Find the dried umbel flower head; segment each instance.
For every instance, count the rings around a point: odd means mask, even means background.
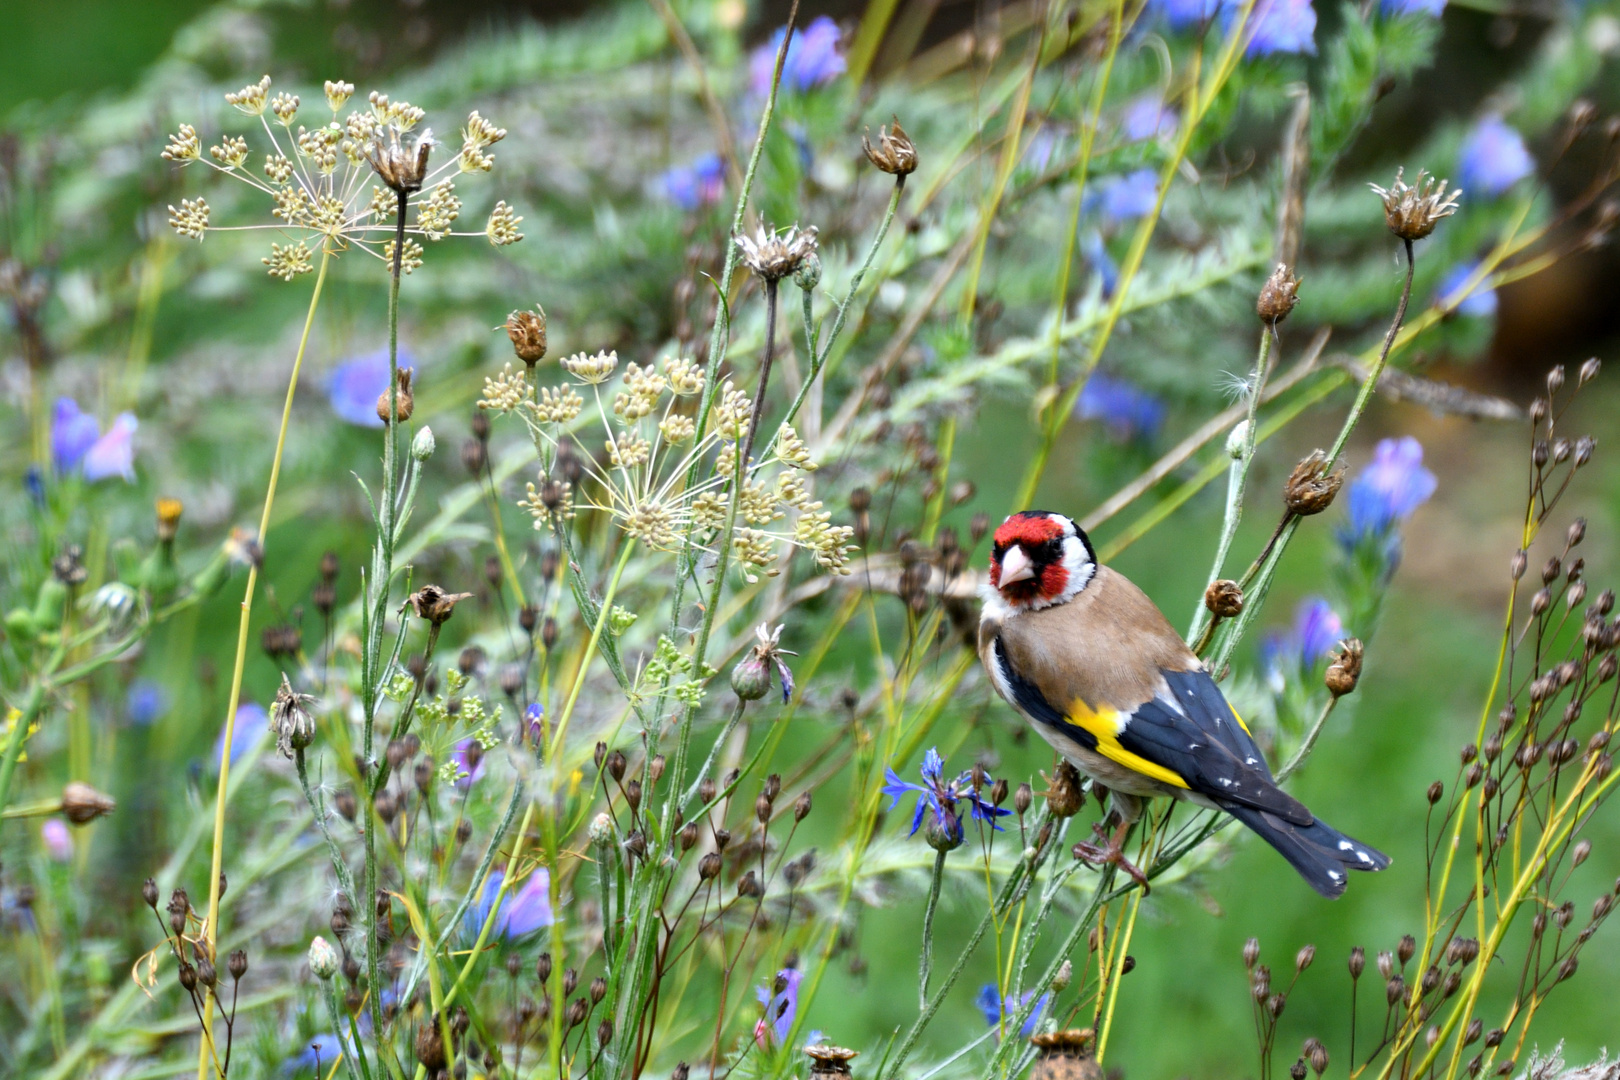
[[[753,237],[742,235],[734,237],[744,264],[757,275],[769,283],[774,283],[796,272],[806,257],[817,251],[817,231],[814,226],[802,231],[795,225],[782,230],[768,230],[761,226]]]
[[[510,313],[504,327],[513,345],[516,355],[532,370],[536,363],[544,357],[547,351],[547,321],[544,309],[537,305],[535,311],[515,310]]]
[[[273,701],[270,716],[270,730],[276,735],[278,750],[287,759],[295,758],[296,752],[309,746],[313,740],[316,732],[315,722],[307,707],[312,699],[308,696],[295,692],[284,671],[281,684]]]
[[[824,1043],[816,1046],[806,1046],[804,1052],[811,1060],[810,1078],[847,1077],[852,1074],[850,1062],[859,1055],[857,1051]]]
[[[1211,583],[1204,595],[1205,608],[1218,618],[1233,618],[1242,612],[1244,600],[1242,589],[1236,581],[1225,579],[1220,579]]]
[[[1352,638],[1342,641],[1339,646],[1340,650],[1329,666],[1324,677],[1325,686],[1335,698],[1351,693],[1355,688],[1359,679],[1363,661],[1364,647],[1361,641]]]
[[[408,602],[417,616],[439,627],[450,618],[457,603],[472,596],[472,593],[447,593],[436,585],[427,585],[410,595]]]
[[[915,146],[895,116],[890,127],[880,127],[878,141],[875,148],[867,135],[862,137],[863,150],[868,160],[881,171],[894,175],[900,180],[917,169],[918,159]]]
[[[1091,1053],[1094,1031],[1089,1028],[1079,1029],[1068,1029],[1033,1035],[1029,1041],[1037,1048],[1037,1057],[1028,1075],[1031,1080],[1102,1080],[1103,1071]]]
[[[1291,513],[1301,516],[1308,516],[1320,513],[1330,507],[1343,483],[1344,471],[1342,467],[1337,470],[1330,470],[1327,454],[1319,448],[1301,460],[1292,471],[1284,487],[1284,499],[1286,507]]]
[[[1447,181],[1443,179],[1436,181],[1422,170],[1418,172],[1415,185],[1407,185],[1403,178],[1403,170],[1398,168],[1394,182],[1388,189],[1369,184],[1372,191],[1380,197],[1384,207],[1387,227],[1396,235],[1409,242],[1424,238],[1432,233],[1440,220],[1457,212],[1462,191],[1458,188],[1447,193]]]
[[[67,784],[63,789],[61,799],[61,812],[74,825],[84,825],[102,816],[112,813],[116,807],[115,800],[82,782],[75,781]]]
[[[428,164],[431,151],[436,144],[430,129],[425,129],[413,139],[401,140],[402,131],[397,127],[391,126],[375,132],[371,145],[367,148],[366,157],[379,179],[397,194],[408,194],[421,190],[428,174]],[[386,103],[386,97],[373,93],[373,102],[381,96]]]
[[[1279,263],[1260,290],[1256,305],[1256,313],[1263,322],[1272,326],[1284,320],[1297,304],[1300,280],[1286,265]]]

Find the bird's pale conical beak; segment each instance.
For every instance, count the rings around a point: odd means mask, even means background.
[[[1016,544],[1008,549],[1002,560],[1001,572],[998,584],[1003,587],[1013,583],[1035,578],[1035,568],[1022,546]]]

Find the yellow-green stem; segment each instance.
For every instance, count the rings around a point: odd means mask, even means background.
[[[240,612],[236,651],[224,725],[213,832],[208,911],[202,942],[211,958],[215,955],[218,936],[226,802],[225,795],[229,780],[235,717],[239,702],[248,641],[253,598],[258,578],[258,560],[250,565]],[[262,552],[270,521],[297,383],[330,260],[330,251],[324,246],[302,334],[289,380],[257,537]],[[203,1036],[199,1049],[198,1080],[206,1078],[210,1056],[207,1050],[212,1040],[213,995],[211,990],[205,1002],[203,1018]]]

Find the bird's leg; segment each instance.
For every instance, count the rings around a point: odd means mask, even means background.
[[[1126,874],[1143,889],[1144,896],[1151,891],[1149,881],[1143,871],[1127,860],[1124,855],[1124,843],[1134,822],[1122,816],[1110,838],[1103,822],[1094,823],[1093,830],[1099,840],[1107,838],[1106,844],[1100,845],[1082,842],[1074,845],[1073,852],[1076,857],[1090,864],[1102,865],[1113,864]]]

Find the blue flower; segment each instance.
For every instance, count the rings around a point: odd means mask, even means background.
[[[1161,96],[1156,92],[1149,92],[1136,97],[1126,104],[1120,115],[1120,129],[1129,141],[1143,141],[1163,135],[1173,134],[1179,125],[1176,111],[1165,107]]]
[[[468,738],[458,743],[451,756],[458,770],[458,777],[455,783],[459,789],[465,790],[483,775],[483,756],[481,743],[475,761],[473,755],[468,752],[477,740]]]
[[[1251,58],[1281,53],[1315,54],[1314,33],[1317,19],[1311,0],[1257,0],[1250,17],[1250,40],[1245,54]],[[1242,6],[1229,0],[1224,11],[1226,18],[1234,19]]]
[[[1149,0],[1148,9],[1160,17],[1173,29],[1179,30],[1203,26],[1212,21],[1223,5],[1223,0]]]
[[[54,405],[51,436],[53,460],[58,473],[66,474],[79,467],[88,481],[97,481],[114,475],[133,482],[133,437],[138,427],[138,420],[129,412],[119,414],[104,435],[94,417],[81,411],[74,398],[62,397]]]
[[[1082,420],[1097,420],[1105,424],[1113,436],[1123,442],[1137,437],[1149,441],[1156,434],[1165,416],[1166,408],[1161,400],[1125,380],[1096,371],[1087,381],[1075,405],[1075,415]]]
[[[68,397],[60,397],[54,405],[51,438],[53,460],[57,471],[63,474],[73,471],[100,436],[99,424],[93,416],[83,413],[75,400]]]
[[[665,198],[682,210],[693,211],[716,203],[724,191],[725,166],[720,156],[712,153],[701,156],[688,165],[674,167],[661,174],[657,183]]]
[[[322,1077],[336,1064],[342,1053],[342,1044],[337,1036],[331,1033],[321,1033],[310,1039],[299,1053],[288,1058],[283,1067],[284,1072],[294,1076],[306,1072]]]
[[[1443,13],[1447,0],[1380,0],[1380,9],[1385,15],[1394,16],[1421,14],[1438,17]]]
[[[1437,486],[1436,476],[1422,465],[1423,449],[1414,437],[1406,436],[1399,439],[1384,439],[1377,444],[1372,462],[1356,476],[1349,486],[1347,530],[1352,540],[1363,536],[1385,534],[1407,518],[1432,496]]]
[[[779,992],[773,986],[756,988],[756,997],[764,1008],[764,1014],[756,1024],[755,1033],[756,1044],[763,1050],[771,1041],[780,1046],[786,1042],[796,1018],[802,972],[795,968],[785,968],[778,971],[777,978],[784,986]]]
[[[230,752],[230,760],[233,765],[255,748],[268,730],[268,717],[262,706],[251,702],[240,703],[236,713]],[[225,731],[222,725],[214,747],[213,760],[218,761],[223,759]]]
[[[377,400],[388,388],[390,370],[387,349],[382,349],[347,360],[331,371],[327,378],[327,391],[332,408],[341,419],[356,425],[373,428],[385,426],[377,414]],[[415,366],[409,353],[401,349],[398,356],[398,367],[402,369]]]
[[[982,1012],[989,1027],[999,1027],[1005,1019],[1012,1019],[1019,1009],[1029,1002],[1034,992],[1027,992],[1016,1002],[1001,995],[996,985],[992,983],[983,986],[973,1002]],[[1050,1003],[1051,993],[1041,995],[1020,1033],[1026,1039],[1032,1035],[1044,1011]]]
[[[492,928],[493,936],[510,941],[553,924],[553,916],[549,893],[549,873],[544,867],[534,871],[520,887],[503,898]],[[463,930],[469,938],[476,939],[488,917],[504,878],[504,871],[496,869],[487,877],[481,896],[468,910],[463,920]]]
[[[1082,253],[1099,278],[1103,299],[1111,298],[1117,289],[1119,280],[1119,269],[1107,250],[1099,230],[1090,227],[1081,238],[1081,249]]]
[[[972,787],[972,772],[964,772],[952,780],[946,781],[943,774],[944,764],[936,748],[930,748],[925,754],[920,770],[925,783],[921,785],[903,781],[891,767],[886,769],[886,781],[881,793],[893,798],[888,810],[893,811],[902,797],[914,792],[918,796],[909,835],[914,836],[923,825],[925,813],[930,812],[947,840],[959,845],[964,837],[963,823],[957,812],[958,803],[967,802],[972,819],[990,823],[994,830],[1002,831],[995,818],[1009,815],[1011,811],[993,805]],[[987,788],[992,779],[986,774],[984,782]]]
[[[161,684],[149,679],[138,679],[130,686],[126,699],[126,711],[128,719],[139,726],[145,727],[150,725],[167,713],[169,706],[169,698],[167,692]]]
[[[526,707],[524,714],[525,721],[529,736],[532,741],[538,742],[542,735],[545,710],[539,702],[533,702]]]
[[[1261,667],[1275,678],[1281,678],[1287,672],[1309,671],[1320,660],[1329,655],[1344,634],[1343,622],[1326,600],[1318,596],[1311,596],[1301,601],[1296,611],[1293,627],[1285,631],[1275,631],[1267,635],[1261,646]]]
[[[846,70],[845,58],[838,51],[840,35],[836,23],[828,16],[819,16],[804,29],[796,33],[788,48],[782,71],[781,88],[787,92],[804,91],[830,82]],[[786,27],[777,30],[768,43],[757,47],[750,55],[750,85],[754,94],[763,96],[769,93],[773,77],[776,57],[786,33]]]
[[[1095,190],[1086,201],[1096,203],[1104,220],[1111,223],[1118,223],[1147,215],[1153,211],[1158,199],[1158,175],[1151,169],[1140,169],[1126,175],[1110,177],[1100,181]]]
[[[1437,293],[1439,303],[1451,306],[1457,314],[1474,318],[1491,318],[1497,313],[1498,299],[1495,289],[1481,284],[1465,296],[1461,295],[1464,286],[1479,268],[1479,262],[1467,262],[1453,267],[1442,280]]]
[[[1534,171],[1535,163],[1528,151],[1522,136],[1498,117],[1489,116],[1479,122],[1466,138],[1459,153],[1457,180],[1460,188],[1472,194],[1497,197]]]

